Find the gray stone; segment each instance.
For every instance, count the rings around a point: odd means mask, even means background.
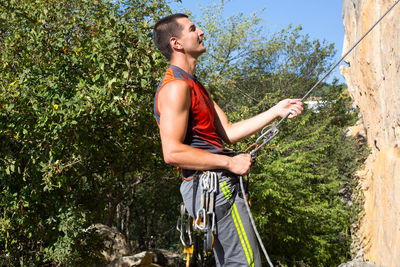
[[[350,261],[352,262],[343,263],[338,266],[339,267],[384,267],[382,266],[375,265],[373,262],[371,262],[355,261]]]
[[[102,253],[106,261],[110,262],[114,260],[125,256],[132,255],[130,248],[126,240],[125,236],[115,229],[109,227],[109,226],[98,223],[100,224],[91,225],[88,230],[92,230],[93,229],[106,239],[104,243],[106,249]]]
[[[161,249],[153,251],[153,263],[159,264],[159,265],[167,267],[182,267],[186,266],[184,256],[176,253],[171,252],[167,250]]]
[[[152,266],[152,261],[153,253],[149,252],[142,252],[135,255],[122,257],[114,260],[109,264],[108,263],[107,267],[135,267],[133,266],[147,267],[154,266],[153,264]]]

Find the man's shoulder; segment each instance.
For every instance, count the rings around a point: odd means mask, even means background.
[[[156,102],[157,108],[160,114],[164,113],[165,108],[170,109],[172,106],[174,110],[186,110],[190,107],[191,99],[191,95],[189,86],[184,81],[180,80],[176,80],[168,83],[159,91]]]
[[[168,82],[172,80],[178,80],[187,81],[188,79],[192,79],[192,76],[184,71],[182,69],[175,66],[170,66],[165,73],[163,80],[164,82]]]
[[[160,89],[166,86],[166,85],[170,86],[171,84],[175,86],[183,86],[186,84],[187,87],[187,82],[184,76],[183,76],[176,72],[171,68],[169,68],[166,72],[160,84],[159,89]]]
[[[172,80],[167,83],[163,85],[162,90],[159,91],[160,96],[158,97],[168,96],[166,95],[183,96],[187,94],[188,94],[190,89],[188,84],[183,80]]]

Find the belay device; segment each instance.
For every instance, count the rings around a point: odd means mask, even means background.
[[[204,233],[204,251],[212,251],[214,240],[213,231],[215,228],[215,215],[214,208],[215,194],[218,183],[216,175],[214,172],[209,171],[202,174],[200,178],[202,182],[203,190],[201,197],[201,202],[199,210],[195,213],[196,217],[193,221],[193,228],[199,230]],[[282,124],[288,117],[291,113],[290,112],[276,124],[264,128],[261,134],[249,148],[254,148],[249,152],[254,161],[257,156],[257,152],[279,134],[278,126]],[[190,255],[193,254],[193,243],[191,237],[190,215],[186,224],[186,233],[188,236],[188,241],[185,237],[185,234],[183,228],[186,210],[184,204],[181,208],[181,216],[178,220],[177,228],[181,234],[181,240],[185,248],[185,252],[187,255],[187,259],[186,266],[189,267],[190,259]],[[341,62],[373,29],[400,1],[400,0],[397,0],[359,40],[338,60],[309,91],[300,99],[302,103],[311,93]],[[264,246],[256,227],[246,197],[246,192],[243,183],[243,178],[241,175],[239,181],[243,197],[245,198],[245,205],[247,210],[255,233],[261,248],[270,267],[274,267]],[[247,176],[247,183],[249,183],[250,173]]]

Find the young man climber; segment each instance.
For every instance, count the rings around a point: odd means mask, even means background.
[[[155,115],[159,126],[162,144],[163,156],[166,163],[180,167],[184,178],[180,190],[186,207],[191,216],[195,217],[200,206],[201,184],[195,182],[201,174],[210,171],[215,172],[218,181],[215,201],[216,226],[214,230],[214,252],[217,266],[237,267],[242,266],[261,266],[261,260],[256,238],[246,211],[243,198],[238,192],[238,176],[248,174],[253,158],[248,154],[235,154],[223,146],[223,142],[230,144],[237,142],[259,131],[276,118],[285,116],[290,112],[289,118],[294,118],[303,111],[302,102],[298,99],[285,99],[270,109],[251,118],[231,124],[223,111],[211,98],[209,93],[194,75],[198,57],[206,51],[203,41],[204,33],[191,22],[185,14],[176,14],[165,17],[156,23],[153,34],[154,42],[163,55],[167,58],[170,64],[156,92],[154,107]]]

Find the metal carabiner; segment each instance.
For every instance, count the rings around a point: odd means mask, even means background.
[[[262,139],[263,140],[264,138],[264,140],[261,144],[256,146],[256,148],[251,151],[250,154],[253,159],[256,157],[256,154],[259,149],[260,149],[269,142],[276,136],[279,134],[279,130],[277,127],[277,125],[272,125],[269,129],[265,131],[262,135],[258,137],[255,143],[256,144],[260,143]]]
[[[206,211],[204,208],[200,208],[197,212],[195,222],[195,228],[203,232],[207,227],[207,224],[206,219],[207,221],[206,214],[207,216]],[[203,218],[202,221],[201,220],[200,222],[201,218]]]
[[[200,178],[201,179],[201,183],[203,190],[204,191],[208,191],[210,187],[210,182],[209,175],[210,177],[210,172],[207,172],[207,174],[203,173]]]
[[[215,212],[213,211],[211,211],[206,214],[211,217],[209,221],[210,227],[213,232],[215,232],[216,218]]]
[[[215,172],[211,172],[210,179],[210,185],[209,192],[212,193],[216,193],[218,188],[217,181],[217,173]]]
[[[182,216],[178,217],[176,229],[180,232],[180,239],[183,245],[188,247],[192,245],[192,240],[190,226],[190,216],[186,211],[185,205],[183,204],[181,204],[181,215]],[[188,215],[187,217],[186,230],[185,228],[188,238],[189,238],[189,242],[187,242],[183,228],[184,221],[186,213]]]

